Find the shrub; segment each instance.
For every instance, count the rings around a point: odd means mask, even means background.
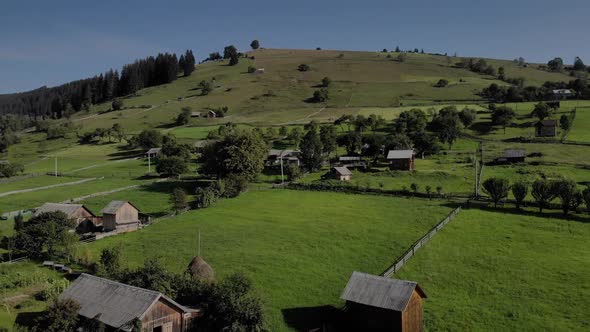
[[[302,72],[305,72],[310,70],[311,69],[309,65],[305,64],[301,64],[298,66],[298,70]]]
[[[327,101],[329,97],[328,92],[328,91],[329,90],[321,88],[323,89],[316,90],[313,95],[312,100],[315,102],[323,102]]]
[[[56,300],[61,293],[68,287],[69,283],[67,279],[57,279],[46,282],[44,289],[35,295],[35,298],[40,301],[45,301]]]
[[[116,99],[112,101],[111,106],[112,110],[117,111],[122,109],[123,107],[123,101],[119,99]]]
[[[288,181],[295,181],[301,178],[302,174],[301,170],[299,166],[295,164],[289,164],[285,170],[285,173],[287,176]]]
[[[328,87],[331,83],[331,79],[328,77],[324,77],[322,80],[322,86],[324,87]]]
[[[449,82],[448,80],[444,79],[440,79],[435,85],[435,87],[442,87],[440,88],[448,86]]]
[[[248,66],[247,72],[249,73],[253,73],[256,72],[257,68],[256,68],[252,66]]]
[[[223,193],[222,192],[223,197],[229,198],[238,197],[241,193],[246,191],[248,187],[248,182],[247,177],[234,174],[230,174],[224,179],[222,181],[225,189]]]

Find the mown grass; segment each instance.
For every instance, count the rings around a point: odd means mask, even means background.
[[[590,143],[590,105],[585,105],[585,106],[577,108],[575,119],[571,130],[567,138],[569,140],[585,142]]]
[[[590,218],[584,217],[582,222],[539,216],[535,213],[522,214],[509,210],[492,211],[464,210],[454,221],[449,224],[398,273],[395,277],[417,281],[429,296],[425,301],[425,328],[430,331],[451,330],[473,331],[477,330],[496,331],[522,330],[581,331],[588,330],[590,322],[586,309],[590,306],[590,290],[588,279],[590,272]]]
[[[278,190],[247,193],[236,199],[222,200],[210,208],[186,213],[174,218],[165,219],[143,230],[98,241],[86,246],[96,258],[102,248],[121,245],[125,261],[132,266],[140,265],[148,257],[160,257],[167,267],[175,271],[183,271],[197,251],[197,233],[201,231],[202,253],[219,277],[241,270],[251,277],[264,302],[269,328],[273,331],[290,330],[282,314],[282,310],[330,305],[340,306],[339,295],[352,271],[357,270],[378,274],[385,270],[403,251],[451,210],[435,202],[370,196]],[[304,322],[306,317],[298,317]]]

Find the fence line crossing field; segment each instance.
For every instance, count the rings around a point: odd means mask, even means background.
[[[224,200],[207,209],[188,212],[177,217],[165,219],[140,231],[101,240],[82,248],[97,257],[103,248],[122,245],[124,260],[132,266],[140,265],[147,257],[156,256],[171,270],[184,271],[191,259],[197,252],[197,231],[201,232],[201,253],[219,277],[241,270],[251,277],[264,302],[270,330],[279,331],[299,329],[285,322],[306,322],[309,317],[284,317],[288,311],[325,306],[341,306],[339,295],[354,270],[380,274],[417,239],[447,215],[453,209],[436,201],[372,196],[280,190],[267,190],[247,193],[238,198]]]
[[[425,302],[425,326],[427,330],[469,331],[482,330],[508,331],[513,330],[587,331],[590,327],[588,312],[590,304],[590,216],[584,216],[569,220],[554,218],[558,215],[545,214],[541,217],[534,213],[516,213],[512,210],[496,211],[464,209],[458,217],[448,225],[399,272],[395,277],[417,281],[428,293],[429,298]]]

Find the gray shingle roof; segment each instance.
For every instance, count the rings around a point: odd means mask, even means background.
[[[49,212],[53,212],[60,211],[65,213],[68,217],[72,217],[73,214],[77,212],[80,208],[84,208],[93,215],[95,215],[82,204],[73,204],[51,203],[45,203],[40,207],[35,210],[34,216],[37,216],[42,213]]]
[[[525,157],[526,155],[526,151],[523,149],[508,149],[504,151],[504,157],[509,158],[516,158]]]
[[[333,168],[338,174],[343,176],[348,175],[352,175],[352,172],[346,167],[333,167]]]
[[[417,284],[416,282],[382,277],[354,271],[341,296],[341,299],[365,305],[402,312],[404,311],[414,290],[417,289],[423,297],[427,297]]]
[[[82,274],[58,297],[61,299],[71,299],[77,302],[81,307],[79,315],[89,318],[95,318],[105,324],[117,328],[121,327],[123,330],[130,331],[131,329],[130,323],[136,318],[141,319],[150,307],[161,298],[163,298],[172,305],[185,312],[190,311],[159,292],[132,286],[87,274]]]
[[[138,210],[134,205],[127,201],[115,200],[110,202],[107,206],[100,211],[101,214],[116,214],[118,210],[122,207],[127,203],[128,203],[132,206]]]
[[[147,154],[159,154],[161,150],[161,148],[153,148],[149,149],[146,153]]]
[[[339,156],[339,161],[360,161],[361,159],[361,157],[359,156],[341,156],[340,158]]]
[[[411,159],[415,151],[411,150],[390,150],[389,149],[388,154],[386,159]]]

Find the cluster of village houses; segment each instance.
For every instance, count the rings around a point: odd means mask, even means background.
[[[52,203],[46,203],[34,211],[34,217],[47,212],[63,212],[71,220],[75,222],[77,233],[103,232],[126,231],[137,229],[142,224],[149,222],[149,216],[142,214],[138,208],[129,201],[113,200],[100,211],[100,215],[97,215],[88,208],[82,204]]]

